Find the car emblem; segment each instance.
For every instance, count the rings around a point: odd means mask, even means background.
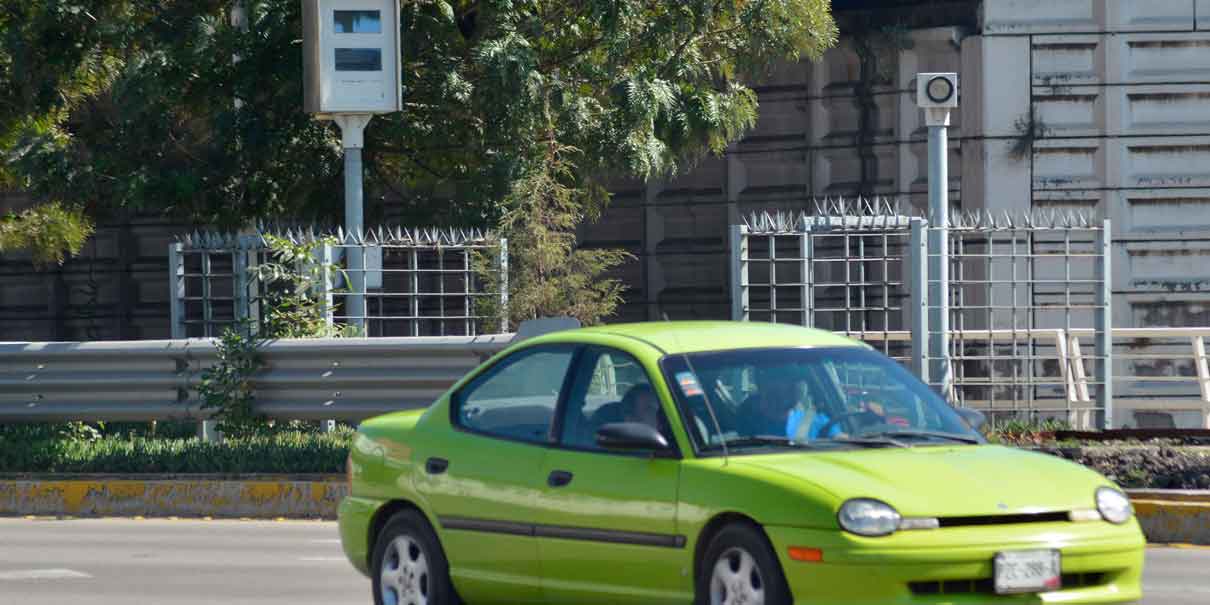
[[[1006,510],[1009,508],[1007,504],[1001,502],[997,504],[998,508],[1002,510]]]

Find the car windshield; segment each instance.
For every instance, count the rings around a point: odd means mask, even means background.
[[[896,362],[873,351],[856,347],[822,348],[751,349],[666,356],[661,364],[677,401],[687,430],[700,453],[721,450],[724,444],[737,451],[792,447],[904,447],[913,445],[979,443],[983,440],[948,404]]]

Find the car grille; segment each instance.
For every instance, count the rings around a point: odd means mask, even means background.
[[[943,528],[952,527],[998,525],[1057,522],[1069,522],[1069,513],[1065,511],[1044,513],[1028,514],[994,515],[954,517],[942,517],[938,519],[939,527]]]
[[[994,583],[991,578],[971,579],[936,581],[923,581],[909,582],[908,586],[912,593],[917,596],[947,594],[994,594]],[[1062,574],[1062,590],[1098,586],[1104,583],[1104,572],[1087,572],[1083,573]]]

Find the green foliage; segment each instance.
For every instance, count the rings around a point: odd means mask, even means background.
[[[1070,425],[1062,421],[1051,419],[1034,419],[1024,420],[1016,418],[997,422],[989,422],[984,431],[990,442],[1021,445],[1037,444],[1054,440],[1055,431],[1070,430]]]
[[[0,431],[0,473],[219,473],[228,474],[251,473],[342,473],[352,437],[352,430],[346,428],[330,433],[286,431],[268,435],[253,435],[226,439],[221,443],[207,443],[196,438],[170,439],[144,437],[110,436],[93,440],[15,436],[6,431]]]
[[[217,429],[224,435],[238,438],[262,433],[268,425],[268,419],[253,410],[254,392],[251,382],[252,377],[262,364],[257,352],[258,341],[249,335],[245,326],[226,329],[216,343],[217,351],[217,362],[203,372],[198,390],[201,401],[201,409],[210,411],[217,420]]]
[[[21,250],[29,252],[37,265],[62,264],[66,256],[78,254],[89,236],[93,233],[92,221],[78,208],[66,208],[62,204],[54,202],[24,210],[20,213],[0,217],[0,253]]]
[[[216,343],[218,362],[203,372],[199,393],[203,410],[211,411],[218,423],[217,428],[224,436],[241,437],[279,432],[283,427],[254,411],[255,392],[251,380],[263,364],[257,351],[266,341],[281,338],[326,338],[356,335],[355,328],[329,325],[327,318],[329,310],[327,301],[319,296],[325,282],[330,282],[341,268],[320,258],[323,247],[337,243],[334,237],[296,242],[291,239],[267,234],[266,239],[274,261],[257,266],[257,276],[267,291],[262,303],[265,318],[257,333],[253,334],[249,322],[241,322],[225,330]],[[297,425],[286,424],[287,430],[297,429]]]
[[[262,336],[269,338],[318,338],[356,335],[354,327],[329,324],[327,317],[331,310],[328,301],[320,295],[325,284],[331,285],[344,272],[337,264],[323,261],[322,254],[325,247],[339,243],[332,237],[296,242],[287,238],[266,234],[265,238],[269,246],[274,261],[257,266],[257,277],[267,289],[264,305],[266,309]]]
[[[581,150],[576,181],[622,174],[643,178],[684,169],[705,153],[718,153],[756,122],[756,96],[746,83],[763,76],[776,62],[817,57],[836,42],[829,0],[765,0],[654,2],[647,0],[420,0],[401,3],[405,111],[376,118],[366,136],[367,200],[390,193],[404,201],[403,222],[487,226],[500,218],[500,204],[535,167],[549,138]],[[230,24],[230,1],[0,0],[0,151],[4,153],[3,177],[45,198],[86,205],[97,214],[119,208],[161,212],[220,227],[242,224],[251,218],[304,218],[334,216],[339,195],[341,166],[337,130],[302,113],[301,3],[296,0],[245,0],[246,28]]]
[[[575,226],[585,219],[596,219],[595,210],[601,206],[605,197],[604,191],[575,186],[574,165],[569,158],[577,150],[559,145],[551,140],[545,159],[537,169],[518,182],[505,202],[505,211],[501,224],[501,233],[508,238],[509,269],[507,277],[509,324],[514,326],[527,319],[556,316],[573,316],[586,325],[596,324],[613,313],[622,300],[623,287],[620,281],[603,277],[607,272],[634,257],[623,250],[601,249],[575,249]],[[478,255],[475,266],[488,291],[498,291],[504,287],[502,276],[491,261],[496,255]],[[501,313],[494,296],[481,299],[481,314],[494,317]]]

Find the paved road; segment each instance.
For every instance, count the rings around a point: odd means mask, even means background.
[[[348,565],[341,553],[334,524],[315,522],[192,521],[178,520],[53,520],[0,519],[0,604],[47,605],[78,603],[93,605],[205,605],[220,604],[363,605],[370,603],[368,582]],[[1210,600],[1210,549],[1180,549],[1158,548],[1148,550],[1144,605],[1206,605]]]

